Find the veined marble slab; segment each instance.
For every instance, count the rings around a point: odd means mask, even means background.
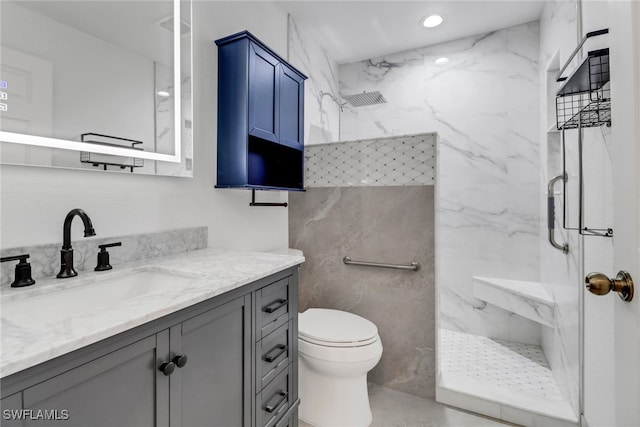
[[[0,345],[4,350],[0,355],[0,377],[4,377],[88,345],[188,307],[304,262],[304,257],[283,254],[204,249],[120,265],[107,272],[84,271],[76,278],[61,280],[53,278],[39,280],[31,289],[6,288],[0,292],[0,308],[4,309],[14,302],[24,303],[25,299],[53,292],[75,288],[82,289],[102,279],[112,279],[137,271],[152,270],[193,278],[189,284],[168,290],[164,288],[139,297],[128,299],[117,307],[76,315],[70,312],[67,318],[46,325],[38,318],[23,320],[18,324],[4,317],[0,310]]]
[[[522,281],[506,279],[473,276],[474,297],[475,297],[534,321],[550,327],[556,327],[555,314],[554,316],[555,303],[552,297],[546,290],[542,284],[538,282]]]
[[[116,267],[124,263],[181,253],[208,247],[208,227],[196,227],[130,235],[106,237],[100,236],[71,241],[74,251],[74,264],[77,271],[90,271],[96,266],[98,245],[116,242],[121,242],[122,246],[109,249],[111,264]],[[0,256],[4,257],[22,254],[30,254],[29,262],[32,268],[32,277],[38,284],[42,278],[54,276],[59,272],[61,241],[60,243],[1,249]],[[15,263],[1,263],[0,268],[0,286],[7,288],[14,279]]]

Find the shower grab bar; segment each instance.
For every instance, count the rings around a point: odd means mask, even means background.
[[[403,270],[418,271],[421,267],[419,263],[414,261],[407,265],[392,264],[372,262],[360,261],[355,261],[346,255],[343,259],[344,264],[351,265],[386,268]]]
[[[560,250],[566,254],[569,252],[569,248],[568,244],[561,245],[556,242],[554,234],[555,228],[555,199],[553,191],[554,185],[559,180],[566,181],[567,177],[567,173],[563,173],[563,174],[556,176],[550,180],[548,184],[547,201],[547,219],[549,235],[549,241],[551,245],[555,248]]]

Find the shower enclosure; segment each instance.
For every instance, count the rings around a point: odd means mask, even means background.
[[[638,371],[638,302],[631,299],[631,270],[637,272],[639,259],[627,256],[637,250],[636,236],[637,214],[635,201],[630,206],[623,201],[628,194],[616,189],[615,182],[627,189],[637,167],[624,158],[625,140],[634,134],[627,126],[634,115],[622,106],[625,89],[622,83],[631,42],[627,39],[610,59],[609,45],[615,43],[606,28],[609,24],[629,28],[632,21],[622,22],[624,8],[631,16],[630,6],[606,2],[548,2],[540,20],[539,69],[541,117],[539,135],[532,141],[539,147],[537,171],[540,181],[533,193],[522,187],[519,195],[539,199],[535,242],[523,239],[522,217],[517,219],[517,207],[509,206],[496,193],[484,192],[490,202],[462,201],[451,210],[445,148],[439,148],[440,169],[436,219],[437,240],[438,348],[437,400],[518,424],[553,426],[590,425],[636,425],[640,420],[637,403],[618,390],[622,388],[637,399],[640,380],[634,380]],[[452,213],[475,210],[486,216],[484,221],[452,222]],[[513,259],[511,252],[522,253],[526,245],[539,250],[530,260],[533,270]],[[451,241],[465,237],[473,249],[453,254]],[[624,380],[623,368],[610,364],[613,358],[630,362],[631,376]],[[598,296],[609,290],[614,284],[622,297]],[[609,63],[612,77],[618,73],[618,93],[610,82]],[[634,319],[631,324],[611,324],[616,319]],[[630,169],[625,172],[612,166],[626,163]],[[622,27],[616,27],[619,41],[624,37]],[[615,401],[621,398],[632,406],[626,407]],[[618,15],[615,21],[607,13],[613,11]],[[492,243],[499,239],[502,252]],[[573,53],[580,59],[572,62]]]

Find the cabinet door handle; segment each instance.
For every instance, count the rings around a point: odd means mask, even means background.
[[[172,362],[179,368],[181,368],[185,366],[188,360],[187,356],[183,354],[181,355],[177,355],[173,358]]]
[[[284,306],[288,303],[288,300],[279,298],[271,303],[263,307],[262,310],[267,313],[272,313]]]
[[[160,365],[159,370],[166,376],[167,376],[171,375],[174,371],[176,366],[174,362],[164,362]]]
[[[288,396],[288,392],[280,390],[280,391],[276,393],[271,400],[274,400],[274,398],[278,398],[277,402],[275,404],[267,403],[264,408],[266,412],[270,413],[274,412],[276,408],[277,408],[286,400]]]
[[[263,356],[263,360],[268,362],[271,363],[288,350],[288,346],[283,344],[278,344],[270,350],[264,355]],[[272,354],[270,353],[274,353],[275,350],[276,354]]]

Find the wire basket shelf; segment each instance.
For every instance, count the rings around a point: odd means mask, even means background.
[[[594,127],[611,124],[611,98],[609,80],[609,48],[590,52],[585,59],[558,92],[556,99],[556,109],[557,129],[561,130]]]

